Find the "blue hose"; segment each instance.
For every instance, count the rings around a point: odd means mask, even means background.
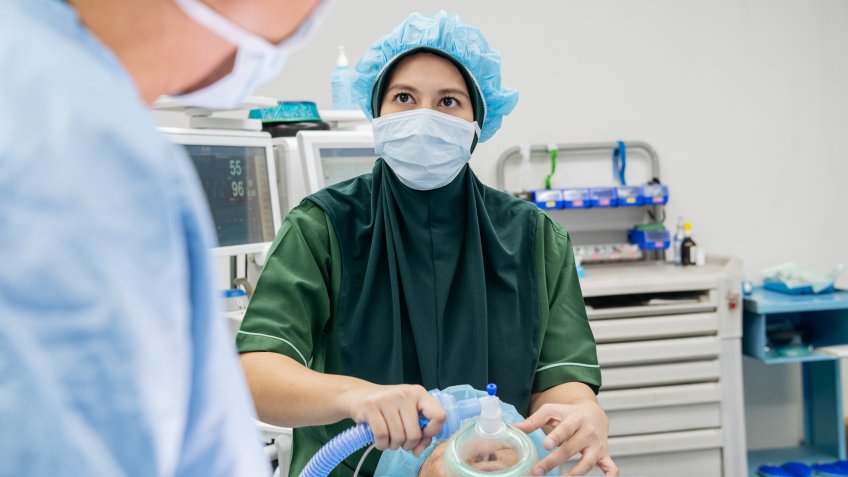
[[[372,443],[374,440],[373,434],[368,424],[363,423],[349,429],[341,433],[332,439],[315,454],[300,474],[300,477],[326,477],[339,464],[346,458],[362,448]]]

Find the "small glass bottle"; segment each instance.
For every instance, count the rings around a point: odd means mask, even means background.
[[[684,226],[684,237],[681,246],[681,264],[685,266],[697,265],[697,244],[693,239],[691,229],[692,229],[691,222],[687,221]]]

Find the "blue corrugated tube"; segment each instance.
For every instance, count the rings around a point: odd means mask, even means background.
[[[346,458],[362,448],[372,443],[374,440],[373,434],[368,424],[363,423],[355,426],[341,433],[332,439],[316,453],[303,470],[299,477],[325,477],[339,464]]]
[[[327,477],[332,470],[346,458],[374,441],[374,436],[368,424],[362,423],[343,432],[332,439],[318,451],[308,463],[298,477]],[[431,390],[430,394],[437,398],[447,414],[447,418],[438,436],[439,439],[445,439],[458,430],[463,420],[480,414],[479,398],[471,398],[458,401],[451,395],[435,390]],[[487,388],[488,395],[495,395],[497,388],[491,384]],[[418,419],[422,430],[429,421],[422,416]]]

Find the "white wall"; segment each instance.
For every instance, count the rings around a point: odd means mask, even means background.
[[[843,0],[597,1],[543,1],[467,0],[441,4],[482,29],[493,47],[503,52],[503,83],[522,92],[519,105],[496,137],[479,147],[471,163],[482,180],[494,185],[496,157],[507,147],[527,143],[574,142],[638,139],[651,143],[661,155],[664,181],[673,187],[669,213],[672,222],[681,213],[693,221],[697,241],[709,251],[741,256],[751,279],[766,265],[791,260],[823,270],[840,261],[848,263],[848,218],[843,208],[848,202],[848,58],[848,2]],[[339,45],[345,45],[352,62],[361,57],[368,45],[399,23],[410,11],[436,12],[438,2],[397,0],[389,2],[338,1],[312,44],[292,57],[281,77],[260,90],[261,94],[292,100],[313,99],[322,108],[330,108],[330,79]],[[746,364],[749,400],[758,405],[748,412],[749,443],[754,447],[793,443],[801,434],[799,369]],[[848,277],[842,277],[841,286],[848,286]]]
[[[844,0],[654,1],[514,1],[468,0],[441,4],[483,30],[491,45],[502,52],[504,85],[520,90],[520,103],[496,137],[478,148],[471,163],[482,180],[494,185],[496,159],[503,150],[516,144],[634,139],[648,141],[660,152],[664,179],[673,189],[669,218],[683,214],[692,219],[698,239],[707,250],[741,256],[752,279],[762,267],[791,259],[824,270],[839,260],[848,263],[848,216],[838,207],[848,201],[848,127],[848,5]],[[338,2],[316,37],[305,50],[294,55],[280,78],[260,89],[260,93],[285,99],[311,99],[322,108],[330,108],[330,79],[339,45],[345,46],[352,61],[358,59],[372,42],[398,24],[410,11],[435,12],[439,3],[422,1]]]

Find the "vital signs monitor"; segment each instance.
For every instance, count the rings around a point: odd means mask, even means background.
[[[306,173],[308,193],[314,193],[327,186],[341,182],[372,171],[377,158],[374,148],[373,135],[371,131],[302,131],[297,133],[298,145],[301,155],[303,168]]]
[[[163,132],[174,142],[184,147],[196,170],[207,200],[218,238],[218,247],[211,249],[214,255],[225,256],[264,252],[269,248],[281,223],[274,158],[270,135],[263,132],[161,128]]]

